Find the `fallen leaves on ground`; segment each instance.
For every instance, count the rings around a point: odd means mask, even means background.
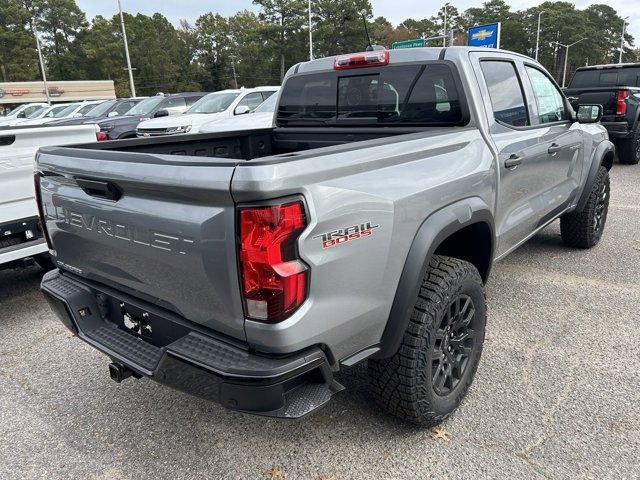
[[[447,442],[451,441],[451,434],[442,427],[435,427],[431,429],[430,430],[430,436],[432,440],[436,441],[441,440]]]
[[[266,472],[265,473],[266,476],[271,480],[284,480],[284,471],[278,468],[274,467]]]

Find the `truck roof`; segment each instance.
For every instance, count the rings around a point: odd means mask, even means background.
[[[392,64],[413,62],[420,61],[435,61],[441,58],[443,51],[446,51],[448,56],[457,57],[466,57],[470,51],[487,51],[487,48],[464,46],[452,46],[450,47],[424,47],[405,49],[394,49],[388,50],[390,56],[389,63]],[[336,56],[354,54],[362,52],[348,52],[346,53],[299,63],[291,68],[287,74],[327,70],[332,69],[334,60]],[[533,59],[525,55],[510,51],[501,49],[491,49],[492,54],[496,52],[505,54],[518,56],[533,61]]]
[[[626,68],[631,68],[635,67],[636,68],[640,67],[640,63],[625,63],[621,64],[606,64],[586,66],[577,68],[576,71],[597,70],[603,69]]]

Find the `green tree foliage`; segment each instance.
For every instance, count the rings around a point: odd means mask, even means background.
[[[16,81],[27,79],[37,78],[39,70],[34,36],[29,28],[29,12],[23,8],[22,2],[18,0],[1,0],[0,5],[0,81]]]
[[[253,0],[259,12],[241,11],[229,17],[210,12],[200,16],[192,25],[183,20],[176,26],[162,15],[124,15],[137,90],[141,94],[194,90],[211,91],[238,86],[279,84],[288,67],[309,59],[308,0]],[[566,51],[559,43],[568,44],[586,38],[571,48],[567,59],[568,73],[580,65],[617,62],[623,19],[612,7],[602,3],[579,9],[568,1],[547,1],[529,9],[514,11],[506,0],[490,0],[461,12],[451,3],[443,3],[436,14],[428,18],[408,18],[396,26],[383,17],[373,18],[372,0],[312,0],[312,14],[314,57],[319,57],[363,50],[366,44],[362,14],[366,19],[373,42],[388,47],[397,41],[442,35],[446,8],[447,28],[454,30],[456,44],[466,44],[466,31],[470,26],[500,21],[502,25],[501,47],[531,56],[535,55],[538,14],[542,11],[539,60],[561,81]],[[89,23],[74,0],[0,0],[0,80],[18,81],[40,78],[32,26],[37,25],[43,43],[48,73],[52,79],[113,79],[119,96],[129,95],[129,88],[119,15],[108,18],[97,16]],[[629,33],[625,36],[624,61],[639,61],[640,56]]]

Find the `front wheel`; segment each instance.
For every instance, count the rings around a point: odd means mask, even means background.
[[[431,260],[425,275],[401,344],[395,355],[387,359],[369,360],[368,369],[372,394],[379,405],[389,413],[408,422],[425,426],[433,426],[447,418],[458,406],[465,396],[472,381],[480,359],[484,339],[486,320],[486,305],[482,280],[476,268],[468,262],[449,257],[435,255]]]
[[[600,240],[604,230],[608,213],[610,193],[610,182],[609,173],[607,168],[600,166],[596,179],[591,188],[587,202],[581,211],[573,211],[562,216],[560,220],[561,237],[566,245],[571,247],[588,249],[594,247]]]

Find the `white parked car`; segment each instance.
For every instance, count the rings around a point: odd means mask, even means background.
[[[202,98],[183,114],[171,117],[156,118],[142,122],[138,125],[136,133],[140,137],[186,133],[198,133],[202,125],[216,119],[231,119],[235,116],[247,114],[251,112],[280,88],[276,86],[264,86],[249,89],[225,90],[209,94]]]
[[[80,117],[102,102],[102,101],[93,101],[77,102],[69,104],[60,105],[60,104],[51,106],[48,111],[44,112],[41,116],[16,123],[15,126],[37,126],[44,125],[50,122],[62,119]]]
[[[0,116],[0,126],[10,125],[14,122],[22,121],[27,119],[31,115],[40,110],[44,107],[48,107],[47,103],[41,103],[30,103],[21,105],[13,110],[5,116]]]
[[[47,264],[48,248],[38,223],[37,209],[34,197],[34,160],[37,150],[42,146],[64,145],[96,141],[97,126],[93,125],[77,125],[75,126],[21,128],[0,130],[0,268],[13,265],[24,258],[31,257],[43,266]]]
[[[278,95],[273,94],[252,112],[248,114],[236,116],[232,118],[220,118],[209,122],[201,126],[199,132],[204,133],[231,132],[232,131],[249,130],[273,127],[274,115],[275,109],[277,105]]]

